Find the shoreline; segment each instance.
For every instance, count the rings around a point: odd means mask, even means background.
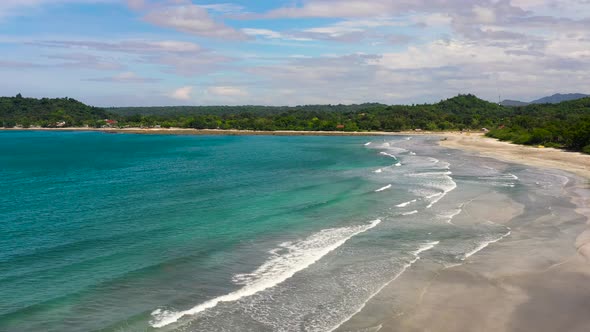
[[[548,169],[546,168],[561,170],[569,172],[590,180],[590,155],[569,151],[561,150],[553,148],[539,148],[500,141],[496,139],[487,137],[480,133],[462,134],[454,132],[437,134],[440,136],[445,136],[446,139],[440,141],[439,145],[447,148],[456,149],[478,153],[479,156],[490,157],[505,162],[525,165]]]
[[[444,148],[460,150],[468,156],[489,158],[510,164],[530,166],[532,174],[551,174],[568,178],[555,197],[563,197],[570,205],[545,206],[534,203],[536,189],[532,186],[533,199],[529,207],[507,206],[488,196],[477,197],[464,207],[463,213],[454,219],[455,223],[470,223],[472,218],[480,218],[510,227],[511,234],[494,243],[459,265],[442,267],[434,260],[425,257],[369,301],[363,310],[340,327],[336,331],[437,331],[441,332],[478,331],[534,331],[551,332],[559,330],[581,332],[587,330],[590,325],[586,304],[590,291],[590,155],[551,149],[542,149],[503,142],[477,134],[443,133],[436,136],[445,137],[437,143]],[[524,193],[521,199],[528,201]]]
[[[543,168],[549,168],[567,171],[590,180],[590,155],[552,148],[539,148],[500,141],[496,139],[486,137],[482,132],[469,132],[447,131],[438,132],[426,131],[410,131],[388,132],[382,131],[360,132],[332,131],[291,131],[287,130],[271,131],[224,129],[161,128],[97,128],[71,127],[69,128],[0,128],[0,131],[72,131],[114,133],[165,135],[224,135],[247,136],[434,136],[443,137],[439,145],[448,148],[476,152],[481,156],[485,156],[507,162],[520,164]]]
[[[268,131],[248,130],[226,129],[203,129],[181,128],[140,128],[136,127],[130,128],[97,128],[75,127],[70,127],[66,128],[0,128],[0,131],[82,131],[93,132],[116,133],[148,134],[159,135],[213,135],[258,136],[390,136],[423,135],[433,135],[435,136],[459,133],[451,131],[447,132],[413,131],[387,132],[383,131],[358,132],[336,131],[300,131],[286,130]]]
[[[588,228],[577,237],[575,244],[578,253],[590,263],[590,196],[581,192],[590,188],[590,155],[551,148],[542,149],[505,142],[479,135],[466,135],[447,133],[446,139],[439,142],[440,146],[448,148],[461,150],[475,153],[480,156],[489,157],[505,162],[531,166],[543,169],[553,169],[568,172],[582,179],[572,179],[577,182],[576,187],[571,190],[568,196],[571,202],[577,206],[576,213],[586,217]]]
[[[143,134],[150,135],[193,135],[197,136],[214,135],[243,136],[379,136],[402,135],[407,135],[408,133],[396,132],[356,132],[334,131],[288,131],[284,130],[278,131],[267,131],[223,129],[203,129],[181,128],[95,128],[72,127],[70,128],[0,128],[0,131],[83,131],[92,132],[115,133]]]

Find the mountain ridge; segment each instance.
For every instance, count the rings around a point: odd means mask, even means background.
[[[529,102],[525,102],[514,100],[507,99],[500,102],[500,105],[508,107],[516,107],[525,106],[533,104],[557,104],[566,101],[576,100],[588,97],[590,97],[590,95],[586,94],[578,93],[569,93],[565,94],[557,93],[550,96],[543,97]]]

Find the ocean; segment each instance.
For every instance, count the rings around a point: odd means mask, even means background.
[[[468,223],[453,223],[473,198],[493,192],[515,197],[526,193],[526,168],[488,160],[471,158],[463,153],[436,146],[437,137],[194,136],[116,134],[89,132],[9,131],[0,134],[0,331],[333,331],[361,310],[372,297],[425,257],[444,268],[458,264],[511,234],[509,226],[475,218]]]

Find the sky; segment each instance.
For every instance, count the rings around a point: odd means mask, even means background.
[[[590,0],[218,0],[0,0],[0,95],[13,96],[19,93],[26,97],[70,97],[96,106],[228,105],[287,105],[379,102],[389,104],[415,104],[438,101],[463,93],[472,93],[486,100],[511,99],[527,101],[555,93],[590,93]]]

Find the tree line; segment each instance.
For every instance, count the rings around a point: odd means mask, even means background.
[[[472,94],[458,96],[432,104],[404,105],[388,105],[373,103],[354,105],[308,105],[292,107],[252,106],[215,106],[100,108],[88,106],[71,98],[45,99],[24,98],[20,96],[0,98],[0,123],[4,127],[29,126],[50,127],[74,127],[78,126],[99,127],[109,126],[128,127],[171,127],[205,129],[228,129],[274,131],[278,130],[313,131],[402,131],[419,129],[433,131],[490,129],[488,136],[521,144],[549,146],[590,153],[590,98],[553,104],[538,104],[519,107],[507,107],[481,100]]]

